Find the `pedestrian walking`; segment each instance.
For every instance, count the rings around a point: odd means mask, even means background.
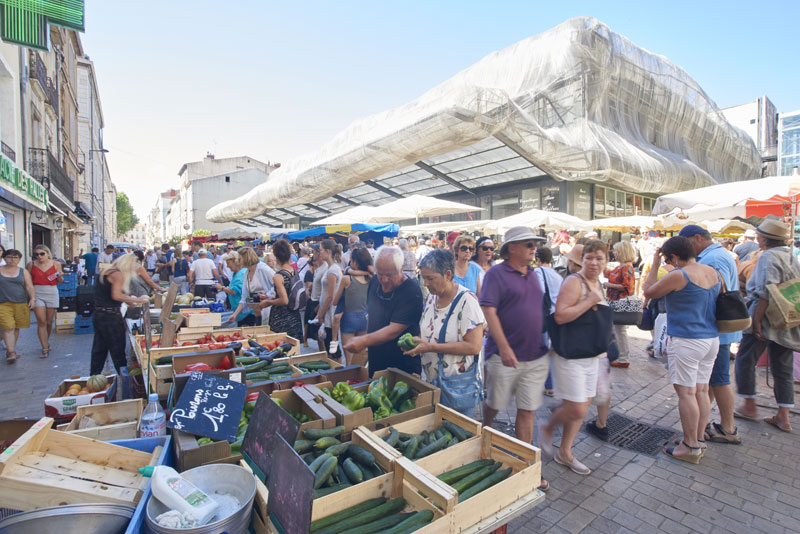
[[[541,446],[544,453],[553,457],[556,462],[569,468],[576,473],[585,476],[591,474],[591,470],[573,455],[572,446],[576,435],[597,391],[600,358],[604,357],[611,340],[612,326],[611,311],[599,279],[607,264],[607,245],[600,240],[591,239],[580,245],[576,245],[569,253],[580,250],[581,269],[576,273],[568,275],[559,291],[554,318],[556,325],[551,332],[554,336],[552,362],[555,396],[563,402],[553,413],[541,432]],[[554,452],[551,438],[557,426],[562,426],[563,430],[559,450]],[[569,263],[576,263],[576,257]]]
[[[59,294],[57,285],[63,281],[61,264],[53,260],[51,250],[46,246],[41,244],[34,247],[34,261],[27,264],[26,268],[30,274],[35,288],[35,304],[33,308],[37,323],[37,331],[42,349],[40,358],[47,358],[51,349],[49,342],[52,331],[55,314],[59,306]]]
[[[22,257],[22,252],[15,249],[3,250],[2,258],[4,263],[0,268],[0,328],[6,348],[6,363],[14,363],[19,357],[15,350],[21,328],[30,328],[30,311],[35,307],[35,290],[30,273],[18,265]]]
[[[296,339],[301,339],[303,334],[301,313],[299,309],[292,309],[290,305],[290,297],[292,289],[292,280],[297,272],[291,263],[292,247],[286,239],[280,239],[273,244],[272,251],[276,258],[278,270],[273,279],[276,294],[274,298],[266,300],[267,305],[271,307],[269,322],[270,329],[274,332],[283,332]]]
[[[606,276],[608,280],[604,286],[607,291],[607,296],[609,301],[617,302],[635,295],[636,278],[635,271],[633,264],[636,258],[636,250],[629,242],[621,241],[614,245],[613,250],[619,265],[608,272]],[[611,367],[628,368],[630,364],[629,359],[630,351],[626,325],[620,325],[614,324],[614,333],[619,351],[618,359],[610,363]]]
[[[475,251],[475,241],[473,237],[467,234],[462,234],[455,239],[453,246],[454,255],[456,259],[455,264],[454,281],[463,286],[479,297],[481,289],[481,268],[475,263],[471,261]]]
[[[790,411],[794,404],[793,365],[793,351],[800,351],[800,327],[779,329],[772,326],[766,316],[770,298],[767,285],[778,284],[800,277],[800,264],[787,245],[791,237],[791,227],[777,220],[765,219],[756,230],[756,239],[762,251],[746,285],[746,301],[752,317],[752,328],[743,334],[735,362],[736,383],[739,396],[744,401],[735,412],[736,417],[759,422],[756,401],[756,363],[766,349],[774,383],[773,390],[778,409],[775,415],[764,418],[763,421],[785,432],[791,432]]]
[[[97,269],[99,253],[99,247],[93,247],[89,253],[83,254],[83,250],[81,248],[81,259],[83,259],[85,263],[86,275],[86,284],[90,286],[94,286],[96,282]]]
[[[100,273],[95,294],[95,306],[93,318],[94,335],[91,352],[90,375],[102,374],[106,359],[110,353],[112,362],[119,375],[121,367],[127,365],[126,354],[127,326],[121,313],[120,307],[123,302],[133,305],[149,301],[147,296],[135,297],[129,295],[130,283],[140,265],[137,258],[134,254],[125,254],[113,262],[111,266],[105,269]]]
[[[652,267],[644,285],[644,293],[647,298],[665,298],[667,313],[667,333],[669,340],[667,351],[669,378],[678,396],[678,405],[684,437],[674,446],[667,446],[664,450],[665,454],[679,460],[698,464],[705,451],[704,431],[709,420],[710,408],[708,385],[719,349],[719,333],[716,326],[716,301],[721,289],[721,277],[712,267],[697,263],[693,247],[687,238],[676,236],[667,240],[655,254]],[[657,273],[663,255],[664,260],[676,268],[657,282]]]
[[[534,412],[542,405],[542,396],[549,365],[546,357],[547,349],[542,340],[543,312],[543,292],[532,265],[537,237],[530,228],[519,226],[510,229],[506,232],[500,254],[504,261],[490,268],[484,277],[484,283],[479,301],[489,329],[484,348],[486,357],[488,394],[484,407],[484,425],[490,427],[499,411],[507,409],[513,395],[516,400],[516,411],[515,431],[516,437],[526,443],[532,443],[534,427]],[[543,479],[542,487],[547,489],[548,485]]]

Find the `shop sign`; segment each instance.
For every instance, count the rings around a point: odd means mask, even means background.
[[[49,193],[45,187],[29,175],[23,170],[15,166],[12,161],[3,155],[0,155],[0,185],[5,185],[36,206],[43,211],[47,210],[49,199]]]

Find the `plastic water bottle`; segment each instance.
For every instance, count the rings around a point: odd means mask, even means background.
[[[139,437],[160,437],[166,435],[166,415],[158,400],[158,393],[151,393],[148,399],[148,403],[141,416],[139,426]]]

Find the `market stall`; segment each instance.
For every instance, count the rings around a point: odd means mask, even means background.
[[[372,239],[378,243],[382,243],[383,238],[388,238],[397,237],[399,230],[399,226],[395,224],[376,224],[356,223],[354,224],[343,224],[337,225],[319,226],[305,230],[280,234],[272,234],[270,237],[272,241],[284,238],[292,242],[298,242],[307,240],[311,240],[315,241],[327,238],[334,238],[345,239],[351,234],[358,234],[362,240]]]

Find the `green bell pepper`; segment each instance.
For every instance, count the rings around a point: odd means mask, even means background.
[[[381,399],[385,398],[387,403],[389,402],[388,399],[383,391],[379,389],[372,389],[366,396],[366,405],[375,409],[380,408],[383,404]]]
[[[328,396],[332,398],[332,393],[330,389],[326,387],[320,388],[322,389],[320,390]]]
[[[389,396],[389,399],[394,407],[397,407],[405,400],[411,395],[411,391],[407,383],[403,381],[397,381],[395,384],[393,389]]]
[[[399,348],[405,352],[410,350],[416,347],[417,343],[414,342],[411,333],[406,333],[399,337],[397,344]]]
[[[332,395],[333,399],[340,403],[344,400],[345,396],[352,390],[352,386],[351,386],[345,382],[340,382],[333,388]]]
[[[372,381],[368,388],[368,392],[371,392],[376,389],[384,392],[388,392],[389,388],[387,379],[385,375],[377,379]]]
[[[409,398],[402,402],[398,408],[398,410],[402,413],[416,408],[416,402],[414,398]]]
[[[365,403],[365,399],[363,395],[357,391],[351,390],[345,397],[341,403],[348,409],[351,411],[356,411],[364,407]]]
[[[373,420],[377,420],[385,418],[390,416],[391,414],[391,410],[385,407],[381,407],[374,411],[374,413]]]

